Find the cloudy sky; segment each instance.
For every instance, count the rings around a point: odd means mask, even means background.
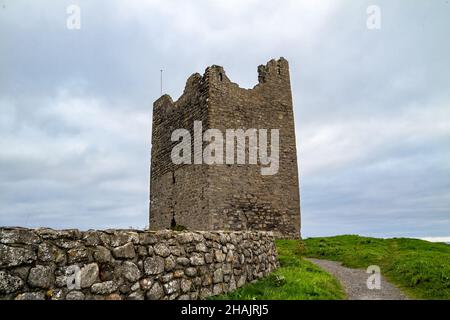
[[[212,64],[223,65],[231,80],[249,89],[257,83],[257,66],[282,55],[290,62],[301,178],[302,233],[305,237],[349,233],[375,236],[450,237],[450,25],[450,5],[448,0],[386,1],[379,0],[271,1],[176,1],[62,0],[58,1],[0,0],[0,225],[65,228],[145,227],[148,222],[149,163],[152,103],[160,96],[159,69],[164,69],[164,90],[175,99],[181,94],[188,76]],[[73,3],[81,8],[81,30],[68,30],[66,9]],[[381,30],[367,29],[367,6],[376,4],[381,10]]]

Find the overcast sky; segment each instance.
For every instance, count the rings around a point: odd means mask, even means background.
[[[302,232],[305,237],[350,233],[374,236],[450,237],[450,5],[448,0],[418,1],[336,1],[241,1],[146,1],[50,1],[0,0],[0,225],[65,228],[145,227],[148,223],[149,164],[152,102],[159,97],[159,70],[164,68],[164,90],[175,99],[181,94],[188,76],[213,64],[223,65],[231,80],[249,89],[257,83],[257,66],[282,55],[289,60],[294,101],[301,189]],[[68,30],[66,7],[75,3],[81,8],[81,30]],[[367,29],[367,7],[374,4],[381,8],[381,30]]]

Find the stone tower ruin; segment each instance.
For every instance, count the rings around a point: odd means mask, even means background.
[[[165,229],[178,224],[194,230],[264,230],[273,231],[278,238],[300,238],[300,202],[293,108],[288,61],[281,57],[258,67],[258,83],[253,89],[245,89],[230,81],[222,67],[214,65],[206,69],[203,75],[196,73],[188,78],[184,91],[180,98],[174,102],[169,95],[164,95],[154,102],[153,114],[150,189],[150,230]],[[223,132],[227,129],[279,129],[279,168],[276,175],[261,175],[261,164],[174,164],[171,158],[172,149],[178,142],[171,142],[172,132],[176,129],[183,128],[188,130],[194,138],[194,121],[201,121],[203,134],[207,129],[214,128]],[[203,151],[192,146],[193,156]],[[208,144],[203,141],[203,147]]]

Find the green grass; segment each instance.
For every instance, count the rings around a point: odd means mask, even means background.
[[[450,299],[450,246],[442,243],[432,243],[420,240],[403,238],[383,239],[370,238],[353,235],[340,236],[324,238],[309,238],[304,241],[305,247],[304,255],[312,257],[338,261],[342,261],[343,265],[354,268],[366,268],[370,265],[378,265],[381,269],[382,274],[412,297],[422,299]]]
[[[311,300],[326,299],[344,299],[345,295],[340,285],[337,280],[311,263],[302,259],[303,247],[301,241],[291,240],[278,240],[276,243],[280,265],[278,269],[269,276],[254,283],[248,284],[229,294],[213,297],[211,299],[252,300],[286,300],[307,299]]]

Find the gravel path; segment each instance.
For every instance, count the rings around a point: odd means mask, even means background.
[[[367,280],[371,274],[366,273],[366,270],[349,268],[342,266],[340,262],[307,258],[307,260],[315,264],[328,272],[334,276],[339,280],[347,295],[349,300],[407,300],[408,298],[396,287],[390,283],[383,277],[381,277],[381,289],[375,289],[371,290],[367,288]]]

